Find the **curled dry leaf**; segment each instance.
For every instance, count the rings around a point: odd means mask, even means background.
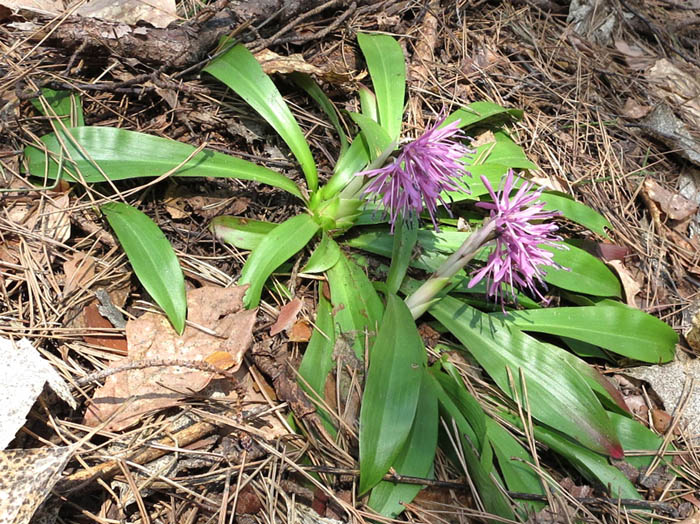
[[[280,313],[275,323],[270,330],[270,335],[273,336],[292,327],[297,318],[297,317],[303,306],[303,302],[300,298],[295,298],[286,304],[280,309]]]
[[[93,257],[80,252],[73,255],[70,259],[66,260],[63,264],[65,279],[63,287],[63,291],[64,295],[68,295],[73,291],[82,287],[86,286],[95,275],[96,264],[97,260]]]
[[[140,21],[144,21],[155,27],[164,28],[177,19],[175,0],[93,0],[82,5],[75,13],[82,16],[102,19],[134,25]]]
[[[636,295],[641,291],[641,286],[626,267],[622,261],[618,260],[611,260],[606,263],[614,268],[622,284],[627,305],[633,307],[637,307],[635,299]]]
[[[252,331],[256,316],[256,310],[244,310],[242,302],[246,287],[221,288],[215,287],[204,287],[188,292],[188,323],[182,335],[177,335],[165,316],[149,312],[135,320],[131,320],[125,325],[129,350],[129,361],[154,360],[170,360],[201,361],[219,351],[228,353],[233,361],[228,370],[234,371],[239,368],[245,353],[252,343]],[[183,397],[202,390],[213,378],[211,373],[174,366],[161,366],[125,371],[109,376],[102,387],[96,391],[85,417],[85,424],[92,426],[98,425],[119,410],[118,414],[107,426],[107,430],[120,430],[135,424],[143,413],[177,405]],[[117,368],[127,361],[118,361],[112,364]],[[201,326],[206,332],[194,326]]]
[[[657,203],[667,216],[673,220],[684,220],[698,211],[698,204],[685,198],[678,193],[666,189],[652,179],[648,178],[644,181],[644,188],[650,198]]]
[[[302,319],[294,323],[294,324],[288,331],[289,340],[292,342],[307,342],[310,340],[313,330],[310,324],[307,320]]]

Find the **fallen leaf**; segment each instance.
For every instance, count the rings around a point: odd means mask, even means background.
[[[691,319],[690,326],[684,334],[684,336],[689,346],[698,354],[700,354],[700,306],[696,302],[695,306],[696,310]]]
[[[204,361],[214,366],[218,369],[227,370],[235,366],[236,362],[233,357],[229,352],[225,351],[216,351],[206,357]]]
[[[700,359],[690,357],[683,351],[677,351],[675,360],[670,363],[662,365],[646,366],[626,369],[621,372],[627,375],[648,382],[664,404],[665,411],[675,416],[677,407],[684,387],[687,381],[695,380],[695,386],[689,397],[683,413],[683,417],[687,423],[687,432],[691,435],[697,435],[700,431],[700,381]]]
[[[298,298],[294,298],[280,309],[280,313],[276,321],[270,329],[270,335],[273,336],[281,332],[290,328],[296,320],[299,313],[303,306],[303,301]]]
[[[487,144],[496,143],[496,138],[492,131],[488,130],[475,137],[472,141],[470,145],[473,149],[483,145]]]
[[[637,119],[642,118],[648,114],[651,110],[651,106],[639,104],[636,100],[635,101],[632,97],[628,97],[622,109],[621,114],[623,116],[632,119]]]
[[[666,189],[652,179],[648,178],[643,183],[645,190],[650,198],[657,203],[670,219],[675,220],[684,220],[698,211],[698,204],[687,199],[676,192]]]
[[[174,21],[178,20],[175,0],[93,0],[84,4],[76,10],[76,14],[86,17],[98,18],[133,25],[140,21],[146,22],[157,28],[164,28]]]
[[[689,73],[682,70],[667,59],[663,58],[654,63],[646,75],[648,80],[658,88],[658,92],[670,106],[674,107],[694,129],[700,129],[700,82],[696,71]]]
[[[654,63],[655,59],[651,51],[636,44],[631,45],[623,40],[615,40],[615,48],[622,54],[627,66],[633,70],[639,71],[645,69]]]
[[[622,261],[629,253],[629,249],[623,246],[609,243],[599,242],[595,244],[595,248],[592,253],[607,262],[615,260]]]
[[[641,286],[626,267],[622,261],[618,260],[612,260],[607,262],[608,265],[614,268],[622,284],[623,289],[626,302],[629,306],[637,308],[637,305],[635,299],[636,295],[641,291]]]
[[[109,336],[86,334],[82,337],[85,342],[92,345],[114,349],[120,354],[126,356],[128,353],[128,346],[127,339],[121,334],[115,333],[115,336]],[[115,327],[110,321],[100,314],[96,301],[91,301],[83,310],[82,314],[84,318],[85,327],[93,329],[111,329]]]
[[[62,0],[1,0],[0,5],[1,6],[8,8],[12,10],[25,9],[42,13],[55,15],[63,11],[64,7]]]
[[[21,339],[15,342],[0,336],[0,358],[2,362],[0,369],[0,423],[0,449],[5,449],[14,438],[16,433],[26,423],[26,415],[29,411],[47,383],[56,393],[74,409],[77,407],[69,388],[62,378],[49,362],[43,358],[27,339]],[[3,471],[0,480],[5,475]],[[0,510],[0,516],[4,514]]]
[[[292,342],[307,342],[310,340],[313,330],[310,324],[307,320],[302,319],[294,323],[294,324],[288,331],[289,340]]]
[[[0,452],[0,504],[0,522],[4,524],[28,524],[36,511],[56,484],[60,480],[64,469],[73,454],[73,446],[49,447],[33,449],[13,449]]]
[[[65,278],[63,289],[64,296],[69,294],[75,290],[86,286],[95,276],[95,269],[97,261],[94,257],[81,253],[77,253],[63,263],[63,267]]]
[[[229,369],[233,371],[239,368],[245,353],[252,343],[252,331],[256,316],[256,310],[243,310],[242,299],[247,287],[220,288],[216,287],[204,287],[188,292],[188,323],[182,335],[178,336],[165,316],[153,313],[146,313],[137,319],[128,321],[126,326],[129,360],[112,362],[113,368],[132,361],[152,360],[169,360],[200,361],[218,350],[230,353],[234,363]],[[98,425],[120,409],[120,413],[106,426],[107,430],[120,430],[135,424],[141,415],[147,412],[177,405],[183,397],[202,390],[213,378],[211,373],[175,366],[159,366],[120,372],[108,377],[103,386],[96,391],[85,417],[85,424],[92,426]],[[194,326],[200,326],[218,334],[214,336]]]
[[[684,121],[676,116],[671,108],[667,104],[662,102],[657,105],[645,118],[640,121],[643,127],[650,135],[664,143],[682,157],[688,160],[696,165],[700,165],[700,144]]]
[[[260,64],[263,70],[267,74],[280,73],[287,74],[297,72],[313,75],[322,76],[324,71],[320,68],[307,62],[301,54],[293,54],[285,56],[280,55],[268,49],[264,49],[255,54],[255,58]]]

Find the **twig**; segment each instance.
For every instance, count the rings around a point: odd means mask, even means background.
[[[672,505],[664,502],[622,498],[600,497],[572,497],[584,505],[599,505],[604,504],[621,505],[643,509],[658,510],[668,514],[675,514],[676,510]],[[382,480],[391,482],[425,486],[439,488],[461,490],[467,490],[468,486],[466,482],[443,481],[419,477],[394,474],[386,474]],[[360,472],[354,469],[337,468],[326,466],[306,466],[305,470],[324,474],[358,476]],[[547,497],[543,495],[510,491],[505,492],[512,498],[516,499],[547,502]]]
[[[168,359],[146,359],[148,360],[131,361],[116,367],[110,368],[84,376],[74,382],[79,386],[83,386],[91,382],[98,381],[115,374],[126,371],[137,369],[144,369],[150,367],[163,367],[174,366],[185,367],[202,371],[218,374],[235,381],[237,384],[238,380],[236,374],[220,368],[203,361]]]

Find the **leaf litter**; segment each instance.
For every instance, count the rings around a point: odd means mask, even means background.
[[[674,155],[681,148],[692,162],[698,139],[687,125],[693,112],[686,113],[688,79],[698,78],[696,65],[681,58],[689,49],[681,29],[673,40],[658,17],[678,11],[670,3],[652,2],[639,13],[661,32],[633,24],[635,13],[595,9],[595,2],[580,2],[594,8],[578,16],[576,30],[564,22],[568,7],[555,2],[485,4],[456,13],[434,1],[424,15],[406,17],[406,6],[387,1],[380,12],[357,12],[351,27],[404,34],[409,66],[418,78],[411,101],[419,91],[422,103],[411,103],[406,125],[420,127],[425,109],[438,110],[442,105],[484,99],[526,110],[526,119],[515,131],[545,174],[573,189],[577,198],[605,213],[614,225],[613,241],[629,250],[620,268],[627,269],[626,295],[635,297],[636,306],[664,317],[681,330],[689,328],[691,316],[680,312],[697,299],[697,255],[692,251],[693,229],[654,228],[649,209],[636,196],[645,177],[674,192],[679,186],[680,160]],[[4,305],[2,335],[36,337],[35,344],[57,356],[50,362],[59,373],[76,381],[107,365],[109,370],[142,358],[163,360],[172,353],[151,355],[143,346],[123,357],[92,337],[99,329],[123,337],[117,324],[101,312],[104,302],[96,298],[99,290],[108,290],[111,303],[132,321],[152,314],[147,328],[175,344],[156,313],[145,313],[117,251],[110,251],[100,219],[83,205],[88,198],[98,205],[106,201],[100,189],[82,188],[53,204],[62,191],[47,194],[39,226],[28,228],[23,219],[0,223],[0,301]],[[273,377],[268,381],[248,362],[238,370],[246,394],[240,409],[272,419],[231,417],[211,396],[192,398],[196,386],[226,381],[207,371],[177,369],[194,377],[191,384],[169,376],[165,365],[136,372],[135,392],[127,381],[120,383],[121,395],[142,394],[137,385],[148,382],[148,373],[167,386],[151,394],[173,395],[170,412],[193,409],[193,402],[207,404],[200,417],[216,417],[216,432],[226,432],[237,452],[228,456],[204,443],[212,428],[189,439],[177,431],[168,445],[182,462],[196,454],[192,446],[221,453],[245,474],[245,480],[272,513],[254,517],[288,522],[296,507],[284,494],[298,491],[302,506],[319,510],[308,518],[367,521],[350,501],[353,475],[323,475],[321,482],[303,469],[308,461],[353,471],[353,434],[342,434],[333,445],[315,439],[298,419],[300,437],[287,431],[288,405],[282,402]],[[206,140],[223,149],[236,149],[244,155],[269,153],[263,127],[257,137],[240,137],[238,108],[207,103],[196,91],[203,85],[194,76],[166,84],[171,105],[161,100],[162,87],[139,81],[139,60],[117,58],[110,70],[100,70],[108,81],[129,82],[126,93],[90,89],[87,70],[45,47],[32,56],[29,43],[2,60],[24,60],[23,67],[35,64],[38,58],[56,60],[56,82],[85,84],[88,118],[99,124],[112,118],[134,128],[197,144]],[[173,203],[172,223],[167,205],[143,201],[178,248],[181,261],[199,284],[230,287],[240,267],[240,253],[223,251],[205,236],[206,217],[186,201],[219,188],[204,184]],[[329,61],[334,75],[325,76],[341,106],[351,83],[362,79],[363,72],[351,50],[352,43],[333,33],[299,47],[302,60],[321,68]],[[178,500],[172,506],[156,494],[141,499],[150,517],[194,509],[210,519],[222,505],[227,468],[212,468],[220,483],[205,485],[207,501],[179,476],[167,479]],[[437,485],[439,504],[427,507],[417,498],[406,519],[413,522],[460,521],[473,517],[472,501],[460,491],[455,498]],[[27,138],[45,131],[44,122],[24,118],[32,108],[11,89],[0,94],[14,120],[4,122],[8,148],[22,150],[16,136]],[[251,202],[239,210],[246,218],[273,220],[289,214],[288,202],[264,188],[234,188],[234,193]],[[101,440],[127,442],[126,456],[134,456],[141,443],[169,427],[171,419],[163,417],[113,433],[97,426]],[[56,442],[59,434],[77,441],[87,430],[57,404],[49,406],[58,429],[52,430],[30,419],[28,429],[44,429]],[[228,349],[220,351],[220,336],[215,338],[209,352],[200,346],[188,358],[230,371],[238,361]],[[90,466],[71,472],[69,478],[111,462],[115,457],[89,446],[81,449]],[[79,252],[98,260],[96,280],[78,276]],[[664,121],[671,127],[655,130],[653,121],[641,120],[662,103],[671,106]],[[303,278],[289,280],[294,296],[313,304],[313,290]],[[331,147],[322,125],[309,130],[308,139],[321,151]],[[328,23],[305,20],[294,35],[320,34]],[[23,194],[21,214],[31,217],[42,193]],[[461,476],[443,460],[436,465],[436,477],[444,481]],[[567,475],[541,456],[542,468],[565,487]],[[297,355],[293,351],[273,369],[293,376]],[[666,76],[651,71],[663,55],[685,78],[670,69]],[[271,326],[278,312],[265,304],[259,314],[264,326]],[[687,468],[680,499],[691,489],[698,472]],[[24,82],[45,82],[40,69],[25,70]],[[79,326],[65,322],[72,307],[88,320]],[[16,172],[12,151],[3,149],[2,166]],[[697,452],[692,443],[675,440],[685,457]],[[614,508],[605,508],[602,519],[614,521],[624,517]],[[116,515],[110,495],[104,495],[103,515]],[[477,376],[471,385],[482,395],[493,393]],[[10,45],[26,37],[20,28],[10,28]],[[283,58],[288,49],[273,41],[267,48]],[[30,448],[44,444],[26,435],[18,444]],[[3,201],[3,215],[21,200],[13,196]],[[288,167],[284,154],[276,152],[268,161]],[[614,43],[606,43],[610,18],[615,20]],[[61,281],[64,261],[78,262]],[[315,491],[303,492],[300,478],[316,485]],[[119,282],[126,282],[121,298],[111,294]],[[10,87],[21,69],[7,68]],[[663,221],[668,214],[661,202],[653,201]],[[131,370],[110,375],[104,384],[130,374]],[[266,460],[266,466],[250,465],[246,457]],[[641,402],[651,402],[651,414],[661,406],[639,394]],[[302,113],[304,122],[316,122],[314,114]],[[567,506],[574,521],[579,507]],[[44,228],[48,216],[61,219]],[[201,208],[214,209],[219,203],[207,202]],[[230,481],[228,494],[240,493]],[[111,328],[94,317],[94,308]],[[317,501],[328,496],[327,510]],[[88,489],[101,489],[93,480]],[[274,338],[285,339],[284,329]],[[71,280],[79,285],[64,289]]]
[[[256,310],[243,310],[242,298],[247,288],[241,287],[227,288],[206,287],[192,290],[188,294],[188,323],[182,335],[177,334],[166,317],[160,314],[148,312],[137,319],[128,321],[125,328],[128,347],[128,361],[113,361],[112,366],[117,368],[131,362],[166,360],[201,361],[221,352],[228,354],[233,362],[226,363],[226,370],[235,371],[240,367],[246,352],[252,343],[252,332],[256,317]],[[183,398],[203,390],[213,378],[211,373],[174,366],[159,366],[140,369],[132,369],[106,377],[105,384],[96,390],[85,415],[84,424],[94,427],[107,421],[106,429],[113,431],[123,430],[138,422],[140,416],[146,413],[179,405]],[[215,361],[221,359],[218,354]]]

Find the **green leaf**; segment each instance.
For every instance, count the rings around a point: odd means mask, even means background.
[[[540,476],[528,464],[534,464],[532,456],[511,434],[493,419],[487,417],[486,422],[488,438],[492,446],[507,486],[510,491],[540,495],[545,495]],[[544,507],[545,503],[530,501],[520,502],[534,512],[538,511]]]
[[[678,339],[677,332],[660,320],[639,310],[627,307],[603,306],[585,306],[583,307],[565,307],[511,312],[505,319],[523,330],[554,335],[564,336],[596,345],[613,352],[637,360],[653,363],[662,363],[672,360]]]
[[[558,249],[548,246],[540,246],[554,254],[553,261],[566,269],[558,269],[550,266],[543,268],[545,272],[544,280],[549,284],[574,292],[606,297],[619,297],[621,293],[621,285],[614,273],[600,260],[587,252],[569,243],[564,243],[566,249]]]
[[[394,232],[394,241],[390,267],[386,282],[390,293],[396,293],[399,289],[410,263],[413,251],[416,244],[418,232],[417,228],[403,223],[402,219],[397,220]]]
[[[505,131],[498,131],[493,134],[496,139],[495,145],[491,148],[487,158],[483,163],[488,163],[504,165],[514,169],[523,169],[534,170],[538,167],[528,159],[522,148],[511,139]]]
[[[197,150],[193,146],[168,139],[127,130],[108,127],[75,127],[68,130],[70,135],[61,132],[61,140],[65,143],[68,160],[63,172],[69,169],[74,173],[63,175],[67,179],[92,183],[143,177],[157,177],[176,169],[172,176],[232,178],[261,182],[284,190],[302,199],[301,191],[291,180],[277,172],[238,158],[208,150],[204,150],[185,162]],[[54,133],[41,137],[44,147],[55,156],[47,158],[43,150],[30,146],[25,149],[29,174],[44,177],[45,166],[48,178],[57,178],[58,164],[55,159],[59,156],[62,146]]]
[[[488,101],[477,101],[457,110],[447,117],[443,125],[444,126],[456,120],[460,119],[459,128],[467,128],[479,124],[484,125],[488,119],[492,121],[498,118],[502,118],[507,120],[514,119],[518,120],[522,118],[523,111],[516,109],[507,109]]]
[[[602,236],[609,239],[605,228],[612,229],[612,226],[606,218],[589,207],[572,199],[567,195],[550,191],[545,191],[541,195],[539,200],[545,204],[542,210],[549,211],[559,211],[566,218],[581,225]]]
[[[413,423],[406,442],[392,466],[397,474],[425,478],[431,478],[438,437],[438,408],[436,392],[429,382],[430,378],[425,371],[420,388],[420,393]],[[368,506],[382,515],[393,518],[399,515],[404,509],[404,504],[410,503],[422,488],[418,485],[382,481],[373,488],[368,502]]]
[[[241,44],[237,44],[210,62],[203,70],[224,83],[244,100],[269,123],[284,140],[302,167],[310,192],[314,192],[318,185],[317,169],[312,155],[303,133],[292,113],[273,82],[264,72],[252,53]]]
[[[358,93],[360,100],[360,105],[362,114],[370,118],[379,124],[379,116],[377,106],[377,99],[373,92],[365,86],[361,86],[358,91]]]
[[[504,496],[498,485],[498,475],[492,463],[483,459],[488,458],[477,454],[477,432],[471,427],[474,420],[485,426],[485,416],[482,411],[475,416],[472,412],[472,419],[468,420],[449,394],[443,388],[443,383],[448,384],[444,379],[440,379],[441,374],[436,365],[430,368],[429,375],[432,379],[432,384],[436,391],[440,407],[441,417],[452,433],[452,425],[456,426],[460,441],[460,451],[467,465],[468,472],[474,483],[478,495],[489,513],[512,519],[514,515],[511,506]],[[455,466],[460,467],[460,460],[454,459]],[[490,446],[482,446],[480,452],[486,449],[491,450]],[[448,448],[447,455],[452,455]],[[456,437],[453,433],[452,438]]]
[[[369,147],[361,132],[353,141],[347,152],[339,159],[334,168],[334,173],[325,186],[321,189],[321,199],[328,200],[335,196],[342,190],[355,178],[355,174],[363,169],[369,164],[370,159]]]
[[[303,379],[300,383],[313,399],[319,401],[325,399],[325,386],[328,375],[334,366],[333,356],[335,341],[333,318],[330,304],[323,295],[319,293],[319,298],[314,329],[299,367],[299,374]],[[331,434],[335,434],[336,430],[331,421],[331,417],[322,408],[317,406],[317,410],[325,427]]]
[[[321,273],[326,271],[335,265],[338,261],[341,255],[340,247],[336,243],[327,233],[323,232],[321,240],[302,270],[302,273]]]
[[[213,235],[219,240],[230,244],[239,249],[246,250],[252,250],[256,248],[269,232],[270,233],[278,224],[239,217],[227,216],[219,216],[212,219],[210,223],[209,228]]]
[[[637,421],[621,414],[613,413],[608,414],[616,430],[625,449],[631,451],[648,451],[648,455],[632,455],[625,458],[626,462],[638,468],[648,468],[661,449],[664,441],[664,439]],[[661,462],[667,464],[671,462],[672,457],[664,457]],[[673,452],[676,448],[670,443],[666,449]]]
[[[338,262],[326,272],[330,288],[335,322],[339,327],[341,336],[349,337],[353,348],[358,359],[364,360],[366,333],[369,333],[369,340],[372,341],[384,311],[384,307],[374,287],[362,269],[358,265],[341,253]]]
[[[363,137],[366,141],[370,152],[370,160],[374,161],[384,155],[389,151],[393,150],[394,146],[391,139],[385,130],[378,124],[370,118],[362,114],[350,112],[348,114],[352,119],[361,129]]]
[[[320,88],[310,75],[297,72],[293,72],[288,76],[311,97],[312,97],[327,116],[338,134],[341,148],[340,157],[344,154],[348,148],[348,140],[342,126],[336,109],[333,103]]]
[[[526,379],[530,405],[534,417],[574,438],[591,449],[617,457],[622,455],[622,450],[605,411],[589,386],[576,370],[559,354],[501,320],[483,313],[449,296],[439,301],[429,309],[430,313],[461,342],[503,391],[513,399],[516,394],[520,399],[524,399],[518,373],[521,368]],[[514,392],[508,375],[509,368],[515,382]]]
[[[184,277],[175,252],[160,228],[146,215],[132,206],[117,201],[102,205],[101,209],[117,236],[126,254],[137,277],[146,290],[166,314],[178,334],[182,334],[185,325],[187,306]]]
[[[401,129],[404,103],[406,75],[405,61],[401,47],[393,37],[387,35],[358,33],[357,37],[359,45],[365,58],[376,96],[379,116],[379,122],[386,131],[392,141],[398,141]]]
[[[411,315],[403,300],[394,294],[388,294],[386,310],[375,341],[370,351],[370,360],[361,404],[359,441],[360,447],[360,478],[359,493],[364,494],[378,483],[396,460],[406,442],[414,420],[421,387],[417,387],[425,373],[426,355],[422,341]]]
[[[42,103],[40,98],[32,98],[31,103],[40,113],[46,116],[54,116],[63,117],[64,124],[69,127],[84,126],[84,119],[81,95],[65,91],[58,91],[48,88],[41,88],[41,92],[42,96],[48,105],[51,111],[46,111]]]
[[[533,428],[534,438],[568,460],[587,480],[601,484],[614,497],[637,499],[643,499],[621,470],[609,464],[609,459],[574,442],[555,430],[534,423]],[[512,424],[522,429],[522,423],[519,417],[508,414],[501,413],[500,416]]]
[[[250,254],[242,270],[238,285],[250,285],[244,298],[244,304],[246,308],[257,307],[261,297],[263,286],[275,269],[305,247],[320,227],[310,215],[302,214],[293,217],[280,224],[271,231]]]

